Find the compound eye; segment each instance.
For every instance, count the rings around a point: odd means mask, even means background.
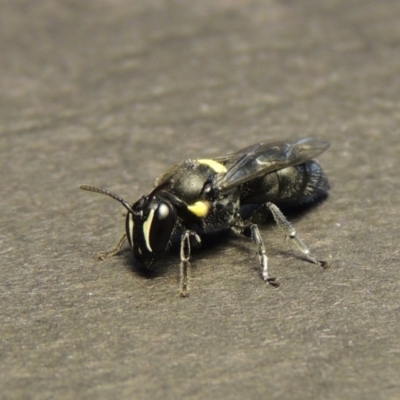
[[[166,203],[162,202],[161,202],[157,208],[156,213],[156,218],[161,221],[164,220],[168,218],[171,212],[169,207]]]
[[[153,218],[151,222],[149,236],[149,243],[151,248],[154,253],[160,252],[166,250],[169,241],[170,241],[172,232],[176,219],[174,210],[170,204],[166,202],[161,201],[157,206],[154,212]]]

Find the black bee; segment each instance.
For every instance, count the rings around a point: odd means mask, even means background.
[[[156,180],[154,189],[132,205],[117,195],[104,189],[81,184],[81,189],[108,195],[122,204],[128,211],[126,218],[126,231],[115,249],[110,252],[101,254],[102,259],[118,253],[122,245],[127,237],[135,257],[145,268],[149,268],[168,250],[174,238],[180,237],[180,293],[184,298],[188,293],[188,269],[190,265],[191,245],[195,242],[200,244],[202,235],[210,233],[223,232],[231,229],[237,233],[250,234],[257,247],[263,280],[274,286],[279,286],[278,281],[269,275],[265,247],[257,224],[259,213],[269,210],[280,228],[293,241],[308,260],[327,268],[328,262],[319,260],[311,254],[309,249],[296,234],[296,231],[277,206],[295,206],[312,202],[326,196],[329,189],[329,184],[319,164],[313,159],[329,147],[329,142],[311,138],[306,138],[293,142],[285,141],[255,144],[230,155],[208,159],[188,159],[174,166]]]

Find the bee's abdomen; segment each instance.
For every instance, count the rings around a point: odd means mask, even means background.
[[[291,166],[268,174],[262,177],[246,183],[243,187],[241,199],[241,204],[262,204],[268,202],[287,205],[294,204],[306,204],[322,198],[326,196],[329,189],[329,183],[319,164],[315,160],[311,160],[295,166]]]

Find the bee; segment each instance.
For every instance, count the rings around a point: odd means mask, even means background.
[[[213,233],[224,233],[231,230],[239,234],[250,235],[257,248],[257,252],[263,280],[273,286],[279,286],[279,281],[269,274],[266,250],[258,225],[259,216],[266,212],[270,212],[277,224],[288,238],[293,242],[308,261],[326,268],[330,264],[315,257],[310,251],[309,247],[299,238],[294,228],[278,207],[294,207],[326,198],[330,185],[318,162],[313,159],[330,147],[328,142],[312,138],[305,138],[293,142],[285,141],[258,143],[226,156],[211,158],[187,159],[173,166],[156,180],[153,190],[147,195],[143,196],[132,205],[118,195],[105,189],[87,185],[80,185],[81,189],[106,195],[116,200],[124,206],[127,211],[125,227],[126,232],[113,250],[99,256],[103,259],[117,254],[127,239],[135,257],[144,268],[151,268],[171,246],[175,238],[180,241],[180,295],[185,298],[189,292],[188,270],[190,266],[191,249],[194,244],[200,244],[202,236]]]

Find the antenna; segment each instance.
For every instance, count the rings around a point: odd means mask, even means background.
[[[100,188],[93,186],[83,184],[79,186],[80,189],[92,192],[103,194],[108,196],[119,202],[127,209],[129,213],[134,214],[132,207],[130,206],[128,202],[118,195],[105,189]]]

